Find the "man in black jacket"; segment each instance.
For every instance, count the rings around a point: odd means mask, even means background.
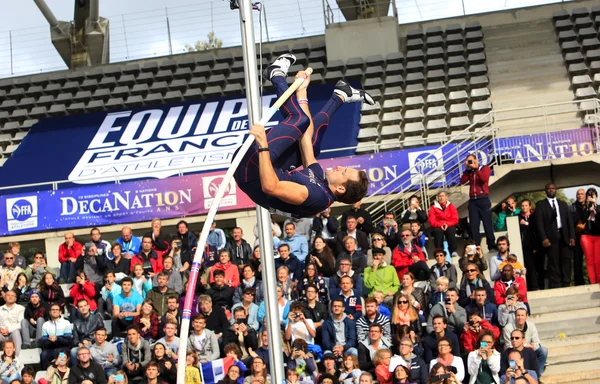
[[[352,216],[356,218],[357,222],[357,228],[365,233],[370,234],[375,232],[375,228],[373,225],[371,216],[369,212],[363,208],[361,208],[362,202],[363,201],[359,201],[352,205],[352,206],[348,211],[344,212],[341,218],[341,230],[346,232],[347,228],[346,222],[348,217]]]
[[[542,243],[543,251],[547,258],[547,271],[550,288],[569,287],[571,280],[571,247],[575,247],[575,236],[573,220],[566,203],[556,199],[556,186],[552,183],[548,183],[545,188],[547,198],[536,203],[536,228],[538,236]],[[540,279],[540,285],[543,285],[543,273]]]
[[[330,248],[335,249],[335,237],[337,234],[339,226],[338,220],[330,215],[332,209],[328,208],[322,212],[317,214],[315,218],[313,219],[312,228],[316,236],[321,237],[326,241]]]
[[[75,361],[78,349],[91,346],[94,340],[95,332],[98,329],[104,328],[104,323],[102,317],[99,315],[91,312],[88,302],[81,298],[76,304],[80,315],[74,319],[72,330],[74,347],[71,351],[71,361]]]
[[[211,297],[205,294],[199,296],[198,301],[200,311],[206,318],[206,328],[214,332],[221,345],[223,339],[222,337],[227,329],[229,322],[223,308],[217,305],[213,305]]]
[[[335,251],[337,256],[345,250],[344,242],[344,238],[348,236],[355,237],[357,244],[357,249],[363,251],[363,254],[367,252],[369,248],[368,238],[366,233],[357,228],[358,223],[356,217],[349,215],[345,223],[347,228],[336,235],[336,246]]]
[[[231,256],[231,262],[236,265],[240,266],[244,265],[248,263],[251,257],[253,252],[252,248],[243,237],[243,230],[239,227],[234,227],[232,231],[232,237],[227,240],[225,247],[229,252]]]
[[[69,376],[69,384],[107,384],[103,368],[97,363],[92,360],[90,350],[86,347],[81,347],[77,352],[77,364],[71,370]]]
[[[231,309],[233,304],[234,290],[231,286],[225,284],[225,274],[223,270],[215,270],[213,274],[214,279],[214,283],[211,284],[211,288],[206,292],[211,297],[213,305],[218,305],[226,309]]]

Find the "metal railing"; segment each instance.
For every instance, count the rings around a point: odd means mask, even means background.
[[[554,140],[560,141],[561,131],[555,128],[561,124],[571,124],[571,130],[581,126],[581,118],[576,116],[582,113],[587,113],[593,135],[591,148],[579,148],[566,145],[560,156],[600,153],[600,99],[589,99],[584,100],[492,111],[473,122],[470,126],[418,161],[410,168],[398,175],[365,199],[363,203],[369,205],[369,210],[375,222],[381,220],[385,212],[391,211],[400,214],[408,208],[410,196],[417,195],[421,200],[421,207],[427,211],[439,191],[444,190],[450,195],[461,192],[460,178],[464,170],[464,161],[468,154],[477,153],[481,159],[480,163],[491,166],[514,163],[515,159],[505,157],[496,147],[499,139],[510,144],[511,137],[502,130],[519,125],[517,136],[533,134],[545,134],[545,143],[549,145]],[[538,155],[525,153],[519,160],[526,162],[540,160]],[[530,124],[531,120],[538,123]]]

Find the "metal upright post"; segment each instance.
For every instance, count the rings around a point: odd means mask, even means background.
[[[264,280],[266,290],[265,299],[267,326],[269,343],[268,347],[272,381],[275,384],[279,384],[285,381],[283,366],[281,336],[280,331],[279,311],[277,299],[275,266],[271,232],[271,221],[269,212],[264,208],[257,206],[257,215],[260,246]],[[245,70],[246,91],[248,110],[248,122],[249,126],[260,120],[261,108],[258,79],[256,50],[255,46],[253,18],[252,12],[253,8],[251,0],[240,0],[239,4],[243,54]]]

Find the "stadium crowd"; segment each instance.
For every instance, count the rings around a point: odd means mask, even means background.
[[[488,169],[469,156],[463,183],[470,183],[469,225],[461,224],[457,210],[445,192],[440,192],[428,211],[422,210],[420,199],[414,195],[406,212],[389,212],[376,224],[358,202],[338,220],[327,210],[311,218],[285,220],[282,228],[273,221],[272,228],[276,254],[278,304],[288,383],[364,384],[431,383],[537,383],[544,370],[548,352],[540,343],[535,324],[529,319],[528,291],[544,288],[546,276],[550,287],[571,285],[571,251],[575,260],[575,284],[583,283],[583,256],[587,262],[587,274],[591,283],[600,281],[600,222],[596,220],[597,191],[579,191],[572,207],[556,199],[554,184],[546,185],[547,199],[537,202],[535,212],[530,201],[508,198],[493,225],[504,229],[506,217],[519,215],[524,266],[511,251],[507,236],[494,237],[487,187]],[[231,362],[222,384],[270,384],[262,266],[259,247],[248,244],[240,227],[233,228],[230,238],[214,224],[210,232],[192,308],[191,334],[179,335],[183,301],[197,239],[182,219],[175,234],[167,234],[155,218],[148,233],[139,239],[125,226],[117,240],[109,244],[95,227],[88,238],[77,238],[67,232],[59,249],[60,271],[48,267],[43,253],[37,252],[29,266],[16,243],[11,243],[1,262],[0,339],[3,343],[0,376],[3,383],[32,383],[35,373],[32,367],[22,367],[18,356],[22,349],[41,348],[41,368],[47,373],[38,383],[175,383],[177,364],[186,364],[186,383],[200,383],[201,364],[228,357]],[[489,249],[495,250],[488,262],[480,246],[479,222],[483,222]],[[176,360],[181,336],[189,338],[185,363]],[[434,264],[427,266],[427,242],[432,243]],[[457,249],[458,234],[465,238],[464,247]],[[462,279],[451,260],[457,257]],[[66,296],[61,284],[70,285]],[[490,281],[482,273],[489,269]]]

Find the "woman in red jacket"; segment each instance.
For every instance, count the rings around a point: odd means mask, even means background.
[[[210,276],[210,281],[211,285],[214,281],[214,271],[218,269],[225,271],[225,284],[226,284],[235,289],[240,284],[240,280],[239,269],[237,265],[231,263],[231,258],[228,250],[224,249],[219,251],[219,262],[214,265],[211,269]]]
[[[88,302],[91,311],[96,311],[97,307],[97,303],[95,299],[96,291],[95,284],[87,279],[87,275],[83,271],[79,271],[76,277],[76,282],[70,289],[70,296],[73,300],[73,306],[71,310],[71,319],[75,319],[75,316],[77,316],[77,302],[82,299]]]
[[[401,238],[402,242],[394,249],[392,256],[392,264],[396,269],[400,282],[404,274],[409,271],[409,269],[412,265],[421,261],[425,262],[426,260],[423,251],[418,246],[413,243],[413,233],[408,229],[406,229],[401,232]],[[426,263],[425,266],[427,268]]]
[[[459,221],[459,215],[456,207],[450,202],[448,200],[446,192],[443,191],[438,193],[437,200],[429,209],[428,218],[430,225],[430,232],[433,237],[435,248],[439,248],[443,249],[443,241],[446,240],[448,244],[448,249],[451,254],[456,253],[456,245],[455,240],[456,228],[455,228]]]

